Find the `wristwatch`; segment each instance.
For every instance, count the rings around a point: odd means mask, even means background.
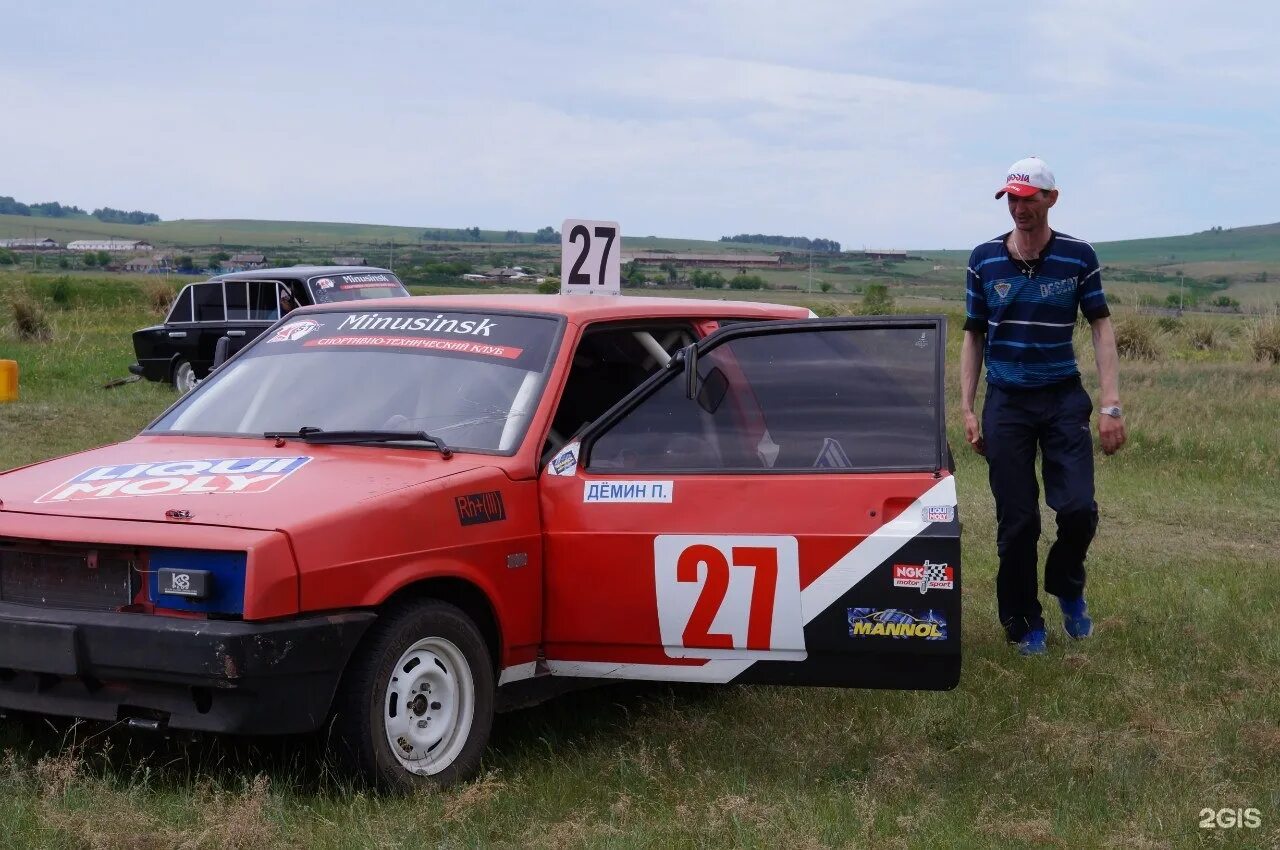
[[[1099,413],[1110,416],[1114,418],[1122,418],[1123,414],[1121,406],[1115,405],[1117,406],[1107,406],[1101,407]]]

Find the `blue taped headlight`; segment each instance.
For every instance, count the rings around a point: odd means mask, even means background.
[[[243,614],[245,575],[247,558],[245,553],[171,549],[152,549],[149,554],[148,596],[153,605],[169,609],[204,613]],[[187,591],[194,586],[201,586],[203,598],[196,598]],[[162,570],[165,574],[164,582],[159,581]],[[183,581],[183,576],[190,576],[193,580]]]

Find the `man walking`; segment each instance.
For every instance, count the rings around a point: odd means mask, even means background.
[[[1046,652],[1046,630],[1038,595],[1037,544],[1041,530],[1036,455],[1041,454],[1046,504],[1056,512],[1057,536],[1045,563],[1045,590],[1058,597],[1066,633],[1077,640],[1090,636],[1093,627],[1084,598],[1086,552],[1097,528],[1089,396],[1081,384],[1072,338],[1078,311],[1089,321],[1100,383],[1099,438],[1104,452],[1111,455],[1125,443],[1126,433],[1119,401],[1117,349],[1096,255],[1090,244],[1050,229],[1048,215],[1059,195],[1052,173],[1042,160],[1032,157],[1014,162],[996,199],[1006,195],[1014,229],[975,248],[970,256],[966,287],[966,320],[961,362],[962,401],[966,438],[975,451],[986,455],[997,514],[999,568],[997,578],[998,617],[1009,641],[1027,656]],[[983,360],[987,368],[988,389],[980,423],[973,409]]]

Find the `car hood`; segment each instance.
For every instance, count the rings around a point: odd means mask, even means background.
[[[0,473],[0,512],[109,519],[200,524],[281,531],[300,521],[314,521],[318,514],[340,514],[394,492],[493,464],[493,458],[459,453],[446,460],[436,450],[368,446],[310,446],[297,439],[279,445],[259,438],[144,437]]]

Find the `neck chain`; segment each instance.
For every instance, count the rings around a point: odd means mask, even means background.
[[[1017,239],[1012,233],[1009,238],[1009,244],[1016,256],[1015,259],[1021,270],[1029,280],[1034,279],[1037,272],[1036,265],[1032,262],[1027,261],[1022,255],[1017,245]]]

